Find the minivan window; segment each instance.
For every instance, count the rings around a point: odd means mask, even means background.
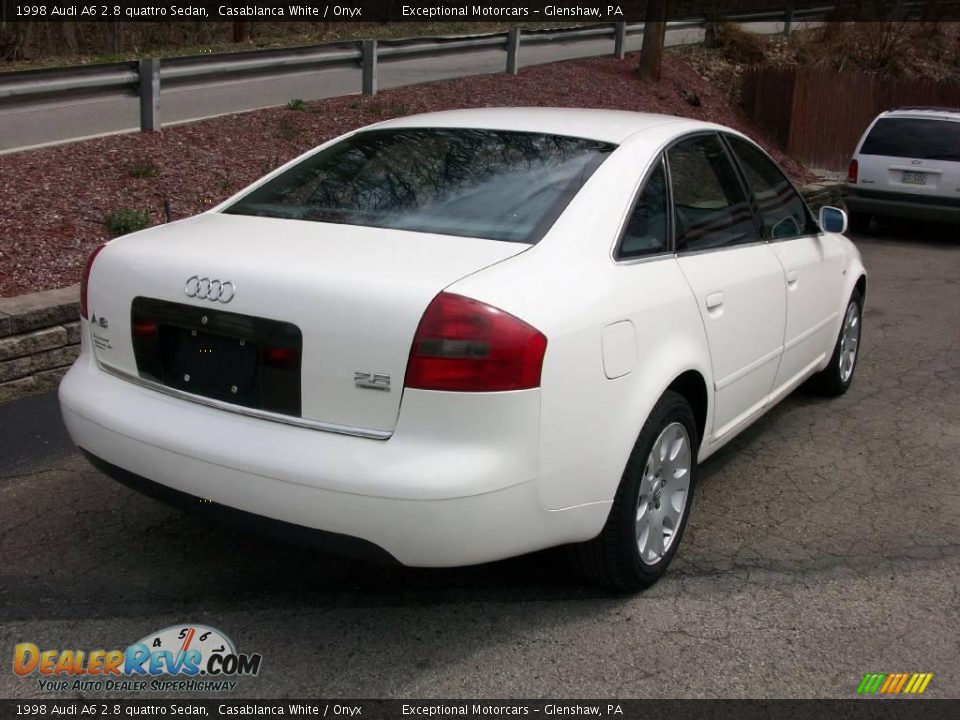
[[[616,147],[612,144],[581,138],[536,133],[450,128],[417,128],[362,131],[303,160],[223,210],[227,213],[386,228],[527,243],[536,243],[549,229],[581,187]]]
[[[760,240],[752,210],[734,167],[717,135],[697,135],[681,141],[669,148],[667,152],[672,186],[675,214],[677,252],[690,251],[732,246]]]
[[[860,151],[860,154],[948,161],[960,161],[960,121],[914,118],[883,118],[877,121],[864,141]]]

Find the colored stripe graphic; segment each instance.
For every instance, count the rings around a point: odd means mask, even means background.
[[[866,673],[857,688],[857,694],[923,694],[933,677],[933,673],[895,673],[891,674],[879,673]]]
[[[891,688],[895,686],[896,683],[899,679],[899,674],[892,674],[887,676],[886,680],[881,687],[879,692],[882,694],[889,692]]]
[[[895,689],[890,692],[900,693],[904,685],[907,681],[910,676],[907,672],[900,675],[899,681],[897,684]]]

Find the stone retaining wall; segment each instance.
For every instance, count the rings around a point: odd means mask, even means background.
[[[79,285],[66,288],[0,299],[0,402],[5,402],[21,396],[53,389],[78,355],[80,346],[79,311]]]

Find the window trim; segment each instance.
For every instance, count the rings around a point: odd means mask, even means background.
[[[758,239],[747,243],[741,243],[734,245],[688,250],[677,250],[675,228],[672,234],[674,253],[677,257],[731,250],[768,243],[764,236],[762,221],[755,206],[752,191],[747,187],[739,166],[723,138],[724,132],[712,129],[695,131],[673,139],[662,151],[663,156],[668,168],[668,178],[670,182],[669,196],[671,208],[671,223],[675,224],[675,209],[673,201],[672,184],[672,172],[669,172],[669,162],[668,153],[670,149],[681,142],[700,136],[712,136],[716,137],[733,168],[741,189],[749,205]]]
[[[611,257],[614,263],[622,265],[636,264],[675,255],[675,246],[673,232],[672,197],[669,173],[664,150],[659,150],[641,180],[635,192],[627,212],[623,216],[611,250]],[[626,231],[638,203],[658,165],[663,167],[665,186],[665,196],[667,215],[667,245],[665,249],[657,252],[638,256],[621,256],[621,248],[626,235]]]
[[[759,221],[759,227],[761,236],[765,242],[772,243],[786,242],[809,237],[817,237],[823,234],[823,231],[802,194],[788,175],[770,155],[765,149],[745,136],[725,132],[720,133],[722,140],[735,164],[742,183],[747,189],[755,215]],[[766,237],[766,230],[758,201],[748,181],[744,170],[732,144],[731,139],[741,140],[760,152],[774,167],[786,181],[799,199],[806,214],[808,223],[817,228],[817,232],[813,233],[807,232],[780,238]]]

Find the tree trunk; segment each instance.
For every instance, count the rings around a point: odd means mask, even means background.
[[[106,35],[108,52],[115,55],[123,52],[124,40],[124,23],[119,21],[106,21]]]
[[[77,23],[74,21],[63,21],[60,25],[64,46],[69,53],[75,53],[78,51],[77,28]]]
[[[645,18],[640,61],[637,71],[642,79],[654,82],[659,82],[661,75],[661,69],[666,27],[668,0],[649,0]]]
[[[245,42],[249,37],[249,27],[247,21],[239,20],[235,20],[233,23],[233,42],[238,43]]]

